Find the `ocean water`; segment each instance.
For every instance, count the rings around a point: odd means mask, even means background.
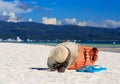
[[[120,48],[120,44],[87,44],[83,43],[82,45],[94,47],[103,48]]]
[[[85,46],[95,47],[99,49],[101,51],[115,52],[120,53],[120,44],[106,43],[85,43],[81,42],[83,43],[77,43],[77,44]],[[60,43],[45,42],[9,42],[11,43],[24,44],[35,45],[39,45],[37,46],[42,45],[54,46]],[[4,43],[9,43],[7,42],[1,42]]]
[[[104,43],[100,44],[102,43],[76,43],[78,44],[86,46],[95,47],[99,49],[101,51],[114,52],[120,53],[120,44],[116,44]],[[28,43],[26,44],[39,45],[43,45],[54,46],[60,43],[52,43],[48,42],[46,43]]]

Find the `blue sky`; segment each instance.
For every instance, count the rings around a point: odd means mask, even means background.
[[[120,0],[0,0],[0,20],[9,21],[7,22],[14,21],[12,22],[29,21],[27,20],[32,21],[47,24],[61,25],[66,24],[71,24],[81,26],[89,26],[106,27],[120,27],[120,5],[119,7]]]

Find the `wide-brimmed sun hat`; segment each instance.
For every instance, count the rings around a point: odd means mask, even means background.
[[[66,59],[69,53],[67,48],[63,46],[56,46],[53,53],[53,58],[59,63],[63,63]]]

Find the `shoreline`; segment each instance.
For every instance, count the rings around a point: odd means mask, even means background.
[[[82,44],[80,45],[86,46],[95,47],[99,49],[101,51],[113,52],[120,53],[120,44]],[[41,45],[50,46],[54,46],[60,43],[24,43],[14,42],[16,43],[13,42],[0,42],[0,44],[3,43],[3,44],[6,43],[5,44],[9,43],[13,44],[11,43],[16,44],[22,44],[35,45]],[[78,42],[78,44],[79,44],[79,43]]]

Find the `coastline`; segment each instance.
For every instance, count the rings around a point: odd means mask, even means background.
[[[84,46],[89,46],[98,48],[100,51],[114,52],[120,53],[120,44],[84,44],[76,43]],[[54,46],[60,43],[37,43],[39,42],[35,43],[29,42],[31,43],[27,42],[29,43],[25,42],[21,43],[22,42],[16,42],[14,43],[16,44],[24,44],[37,45],[41,45],[50,46]],[[0,42],[1,43],[13,43],[15,42],[11,42]]]

